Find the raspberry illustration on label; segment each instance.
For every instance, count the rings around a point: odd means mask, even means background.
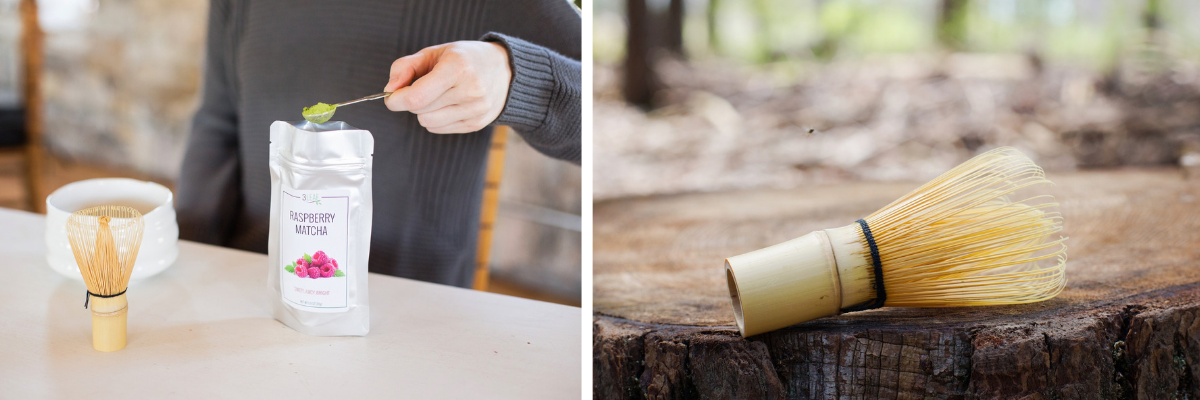
[[[284,268],[288,273],[292,273],[301,278],[308,278],[312,279],[336,277],[344,277],[345,275],[339,268],[336,260],[327,256],[324,251],[318,251],[311,255],[306,253],[289,265]]]

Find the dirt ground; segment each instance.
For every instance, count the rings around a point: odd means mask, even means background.
[[[1200,167],[1200,64],[1168,59],[1124,61],[1108,73],[1077,67],[1047,65],[1036,57],[1019,54],[954,54],[886,56],[827,64],[789,62],[751,67],[716,61],[662,62],[657,72],[668,88],[656,94],[657,108],[650,112],[622,102],[619,91],[620,66],[595,67],[595,200],[634,196],[757,188],[789,188],[807,184],[865,180],[927,180],[978,153],[999,146],[1014,146],[1030,156],[1053,176],[1053,172],[1126,166],[1175,165]]]

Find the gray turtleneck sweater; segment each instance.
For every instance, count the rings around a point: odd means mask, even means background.
[[[272,0],[262,1],[212,0],[210,10],[202,104],[196,114],[181,172],[176,202],[181,238],[259,252],[267,250],[271,189],[268,161],[269,126],[274,120],[299,121],[302,108],[311,104],[356,98],[379,91],[387,82],[392,61],[432,45],[464,40],[487,40],[502,43],[509,51],[513,77],[505,109],[494,124],[512,126],[530,145],[549,156],[579,164],[581,153],[581,22],[579,14],[564,0],[337,0]],[[432,134],[422,127],[413,113],[388,111],[382,102],[371,102],[339,110],[335,118],[373,133],[375,144],[373,186],[374,213],[369,271],[464,287],[472,284],[482,191],[492,128],[469,134]]]

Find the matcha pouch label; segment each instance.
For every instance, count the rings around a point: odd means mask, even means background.
[[[280,282],[283,301],[295,308],[313,312],[331,313],[348,311],[349,281],[345,267],[355,266],[357,260],[347,258],[349,245],[348,223],[350,190],[298,190],[281,184],[280,200],[280,232],[279,243],[281,270]]]
[[[369,309],[367,291],[367,272],[372,214],[371,179],[373,140],[370,132],[354,128],[342,122],[315,124],[306,121],[294,123],[277,121],[271,125],[269,164],[272,181],[271,226],[268,248],[269,261],[268,286],[271,291],[272,313],[275,318],[302,333],[319,336],[361,336],[369,332]]]

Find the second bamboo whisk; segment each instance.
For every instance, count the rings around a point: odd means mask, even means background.
[[[141,242],[144,225],[142,216],[136,209],[120,206],[97,206],[73,213],[67,221],[67,233],[76,262],[86,284],[88,293],[85,298],[85,308],[90,305],[92,313],[93,341],[94,348],[101,351],[116,351],[125,347],[128,303],[125,294]]]
[[[887,306],[938,307],[1030,303],[1056,296],[1065,287],[1066,238],[1054,237],[1062,228],[1062,219],[1051,196],[1015,197],[1018,190],[1048,183],[1043,170],[1016,149],[1005,147],[984,153],[947,172],[870,215],[844,227],[822,230],[779,244],[726,259],[726,275],[739,331],[746,337],[817,318]]]

